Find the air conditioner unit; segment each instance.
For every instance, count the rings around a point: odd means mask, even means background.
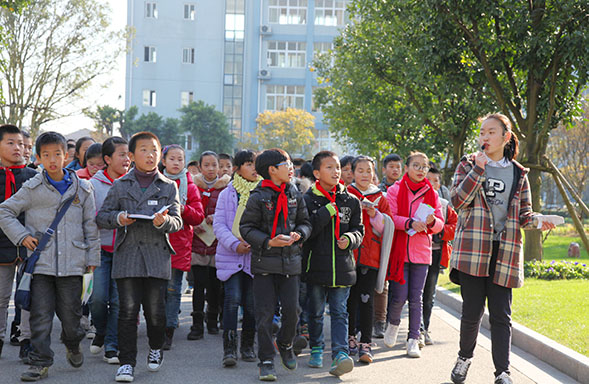
[[[268,35],[272,33],[271,27],[267,25],[261,25],[260,28],[260,34],[264,35]]]
[[[265,80],[267,80],[271,78],[271,74],[269,70],[267,69],[260,69],[258,73],[258,79]]]

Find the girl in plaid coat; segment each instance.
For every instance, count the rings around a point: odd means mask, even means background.
[[[462,309],[459,356],[451,375],[453,383],[464,383],[471,362],[484,309],[485,301],[488,301],[491,328],[492,354],[495,367],[495,384],[512,384],[509,369],[509,358],[511,339],[511,311],[512,289],[523,286],[523,256],[521,228],[536,228],[537,222],[534,218],[527,174],[528,170],[514,160],[518,153],[518,141],[511,129],[511,121],[503,114],[491,114],[482,119],[479,138],[481,152],[464,157],[457,167],[451,192],[451,200],[459,216],[453,251],[450,263],[452,281],[461,285]],[[542,230],[553,228],[553,224],[543,223]]]

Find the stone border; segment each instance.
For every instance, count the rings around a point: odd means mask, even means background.
[[[583,384],[589,384],[589,358],[542,335],[518,323],[512,322],[512,344],[559,370],[574,379]],[[436,300],[451,308],[460,314],[462,309],[462,300],[460,296],[442,287],[437,287]],[[481,326],[490,329],[488,309],[486,307]]]

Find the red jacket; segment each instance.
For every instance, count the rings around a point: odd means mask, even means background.
[[[379,269],[380,265],[380,257],[382,242],[382,234],[378,235],[374,232],[373,228],[370,222],[370,217],[366,210],[362,209],[362,215],[365,232],[361,246],[353,252],[357,264],[374,269]],[[365,195],[353,185],[349,185],[347,189],[352,194],[359,198],[361,202],[365,198],[373,202],[380,198],[376,207],[381,214],[392,217],[387,200],[385,196],[378,187],[374,186],[373,190],[368,190]]]
[[[90,175],[89,170],[86,166],[85,168],[82,168],[76,171],[77,176],[81,179],[86,180],[90,180],[92,176]]]
[[[184,271],[189,271],[191,267],[191,256],[193,232],[193,225],[198,225],[204,220],[204,212],[199,191],[193,182],[191,174],[187,172],[187,179],[188,183],[187,192],[187,200],[181,215],[183,222],[183,226],[180,231],[169,234],[169,239],[172,246],[176,253],[171,256],[171,262],[172,268],[178,269]],[[179,186],[180,180],[175,180],[176,184]]]
[[[452,252],[452,246],[448,242],[454,240],[455,232],[457,224],[458,218],[457,214],[451,206],[447,204],[446,217],[445,223],[443,229],[442,242],[442,253],[441,258],[440,265],[448,269],[450,256]]]

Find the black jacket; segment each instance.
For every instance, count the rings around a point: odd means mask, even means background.
[[[2,230],[0,230],[0,264],[6,264],[15,262],[19,258],[24,258],[27,254],[26,248],[22,246],[17,248],[6,236]],[[25,182],[37,174],[36,170],[26,167],[23,168],[11,169],[15,177],[15,187],[12,192],[13,196],[22,186]],[[0,170],[0,203],[5,201],[6,174],[4,170]],[[25,215],[23,211],[18,217],[19,222],[24,225],[24,219]]]
[[[356,268],[353,250],[359,248],[362,243],[364,232],[360,202],[356,197],[348,193],[343,185],[338,185],[335,201],[340,213],[340,236],[347,236],[350,241],[348,248],[343,250],[338,247],[334,232],[335,226],[335,219],[326,207],[330,200],[322,195],[317,194],[314,185],[305,193],[304,197],[310,216],[312,227],[311,235],[304,245],[303,280],[310,283],[331,287],[350,286],[356,284]]]
[[[288,218],[287,222],[288,228],[284,227],[284,219],[281,212],[277,225],[276,235],[282,234],[289,235],[291,231],[301,233],[301,240],[288,247],[266,249],[271,236],[277,201],[279,193],[269,188],[261,187],[261,182],[250,194],[247,205],[240,222],[240,232],[244,240],[251,245],[252,252],[251,261],[251,273],[256,274],[266,273],[288,275],[297,275],[301,273],[302,244],[309,236],[311,232],[311,227],[304,199],[299,191],[293,185],[288,184],[285,190],[288,200]]]

